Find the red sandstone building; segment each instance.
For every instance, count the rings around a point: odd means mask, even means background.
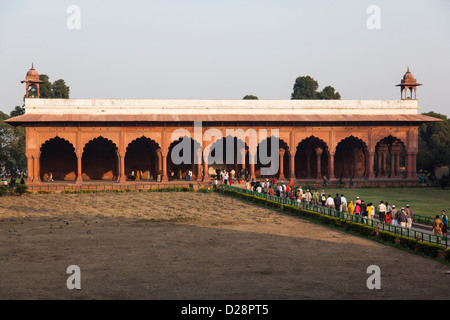
[[[26,155],[28,163],[28,186],[38,186],[48,184],[49,171],[57,183],[70,184],[87,184],[95,182],[119,184],[127,183],[131,172],[142,171],[141,181],[168,181],[170,171],[175,171],[175,177],[184,179],[189,169],[193,172],[193,180],[208,181],[217,168],[234,170],[238,173],[246,168],[250,178],[260,178],[263,166],[258,152],[261,142],[280,144],[277,151],[280,163],[276,176],[282,179],[295,179],[301,182],[321,182],[324,176],[333,181],[339,179],[350,180],[364,184],[384,184],[391,181],[404,184],[417,182],[416,167],[416,158],[418,151],[418,125],[437,119],[418,114],[417,88],[418,84],[408,69],[401,82],[401,100],[173,100],[39,99],[39,75],[32,67],[24,81],[26,85],[25,114],[6,121],[11,124],[24,126],[26,130]],[[223,135],[223,141],[231,139],[242,142],[245,148],[239,150],[235,142],[232,163],[223,164],[211,163],[205,155],[212,141],[204,138],[209,128]],[[171,158],[171,153],[184,136],[191,145],[191,162],[175,165]],[[227,135],[227,129],[241,129],[245,132],[253,128],[257,133],[257,145],[250,145],[248,137]],[[261,129],[278,129],[279,137],[260,135]],[[201,121],[201,136],[198,140],[194,128],[195,121]],[[32,87],[37,94],[35,98],[29,97],[28,92]],[[174,131],[184,129],[185,135],[173,135]]]

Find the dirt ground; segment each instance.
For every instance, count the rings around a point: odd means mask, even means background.
[[[253,300],[342,299],[449,299],[450,266],[445,264],[295,218],[281,215],[273,211],[215,194],[172,192],[163,193],[133,192],[129,193],[67,194],[39,194],[20,196],[8,196],[0,198],[0,299],[173,299],[249,299]],[[65,284],[69,276],[66,269],[71,265],[78,265],[81,271],[81,290],[69,290]],[[369,290],[366,284],[368,277],[367,268],[372,265],[380,266],[381,273],[381,289]]]

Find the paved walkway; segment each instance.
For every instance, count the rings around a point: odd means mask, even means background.
[[[438,237],[434,235],[432,231],[432,227],[429,225],[420,224],[412,222],[412,226],[409,230],[410,234],[414,234],[415,231],[421,235],[421,240],[429,240],[426,242],[436,243]],[[243,183],[239,184],[233,184],[232,187],[238,187],[236,188],[246,189],[246,185]],[[408,229],[403,227],[402,234],[407,235],[408,233]],[[379,216],[375,214],[374,221],[380,223]],[[442,235],[440,238],[441,238],[440,243],[443,243],[444,247],[445,245],[445,240]],[[387,228],[386,227],[384,228],[388,231],[389,225],[392,229],[392,225],[391,225],[386,224]],[[380,230],[383,230],[382,226],[380,226]],[[448,245],[450,246],[450,241],[448,241]],[[316,207],[322,208],[322,206],[318,206]],[[447,235],[447,239],[449,239],[449,235]],[[401,233],[399,232],[395,232],[399,234]]]

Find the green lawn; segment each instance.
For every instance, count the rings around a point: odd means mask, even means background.
[[[324,189],[326,193],[334,197],[336,193],[343,194],[347,199],[349,203],[351,199],[353,203],[358,195],[366,203],[373,202],[375,207],[382,201],[387,202],[391,205],[396,205],[396,207],[400,208],[409,204],[414,214],[425,216],[434,217],[441,214],[442,209],[446,210],[448,217],[450,212],[450,189],[446,187],[446,189],[426,187],[418,187],[414,188],[332,188]],[[323,189],[318,189],[319,193]]]

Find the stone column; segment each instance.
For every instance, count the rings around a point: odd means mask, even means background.
[[[306,152],[306,178],[310,178],[311,176],[311,167],[310,163],[311,151],[312,150],[308,149],[304,152]]]
[[[284,155],[286,151],[284,148],[280,148],[279,151],[279,178],[280,180],[284,180],[285,179],[284,172]]]
[[[162,171],[162,175],[161,182],[166,182],[170,179],[168,179],[167,168],[167,154],[165,152],[161,152]]]
[[[34,175],[33,182],[34,184],[38,184],[41,183],[40,174],[40,154],[36,154],[38,155],[33,156],[34,170],[33,169]]]
[[[197,158],[197,181],[202,181],[203,177],[202,172],[202,150],[200,149],[199,148],[196,154]]]
[[[208,182],[210,181],[209,170],[208,159],[202,159],[204,160],[203,163],[203,180],[204,182]]]
[[[33,166],[34,168],[33,158],[32,156],[27,156],[27,184],[32,184],[34,179],[34,175]]]
[[[384,144],[380,144],[378,148],[378,170],[377,177],[385,177],[386,175],[386,161],[387,149],[387,145],[383,143]]]
[[[322,148],[316,148],[315,151],[316,151],[316,155],[317,159],[316,158],[317,164],[317,169],[316,178],[318,179],[322,179],[321,168],[321,156],[323,151]]]
[[[125,153],[119,151],[118,153],[119,159],[120,157],[119,164],[119,183],[124,183],[126,182],[125,165]]]
[[[355,178],[357,177],[358,158],[358,150],[355,148],[352,153],[353,153],[353,168],[352,177]]]
[[[162,153],[161,149],[158,149],[157,152],[158,161],[158,165],[157,169],[162,172]]]
[[[396,178],[396,170],[397,154],[392,148],[390,153],[391,157],[391,166],[390,171],[389,178]]]
[[[256,181],[255,169],[256,151],[254,152],[249,151],[250,165],[250,179],[255,179]]]
[[[368,157],[366,157],[366,168],[367,172],[366,176],[368,179],[372,179],[375,177],[374,172],[374,158],[375,152],[371,151],[368,152]]]
[[[234,163],[235,177],[237,177],[239,169],[238,166],[238,158],[239,156],[237,152],[235,153],[234,154]]]
[[[417,178],[416,173],[416,159],[417,153],[415,152],[407,152],[406,157],[406,162],[407,178],[410,179],[415,179]]]
[[[241,150],[240,153],[241,155],[242,169],[245,169],[246,167],[246,155],[248,151],[245,148]]]
[[[290,179],[296,179],[295,168],[295,155],[297,148],[296,150],[295,139],[295,131],[292,129],[289,134],[290,145],[289,150],[289,163],[290,175]]]
[[[400,176],[400,154],[398,151],[395,155],[395,169],[394,174],[395,172],[395,177],[399,178]]]
[[[78,152],[76,153],[77,159],[77,169],[76,184],[81,184],[83,183],[82,176],[82,152]]]
[[[289,157],[290,171],[290,179],[296,179],[295,170],[295,153],[294,153],[290,151]]]
[[[382,155],[381,157],[381,152],[379,149],[377,152],[377,177],[380,177],[381,175],[381,163],[382,163],[381,159]]]
[[[203,180],[204,182],[208,182],[212,179],[211,178],[209,175],[209,157],[211,153],[212,142],[209,146],[206,142],[207,141],[203,141]],[[219,177],[218,181],[220,179]]]
[[[330,181],[335,179],[334,170],[334,153],[330,152],[329,161],[329,176]]]
[[[393,144],[391,148],[391,178],[398,178],[400,177],[399,166],[399,161],[401,149],[401,146],[397,145],[398,144]]]

